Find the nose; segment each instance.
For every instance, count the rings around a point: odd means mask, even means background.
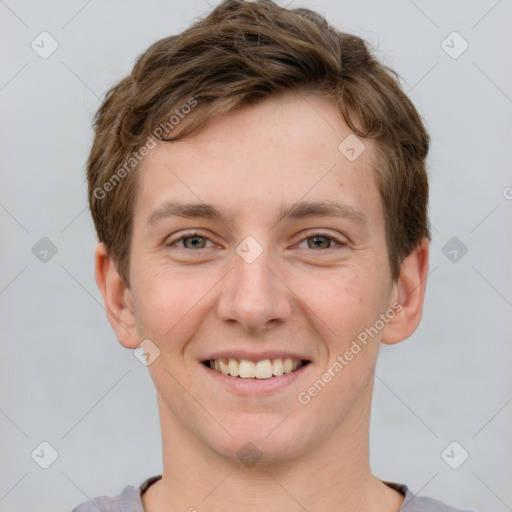
[[[219,318],[225,322],[242,326],[248,332],[263,332],[269,329],[272,325],[277,326],[290,318],[292,309],[291,301],[291,293],[278,274],[273,268],[266,250],[255,261],[249,262],[235,253],[233,259],[233,267],[224,280],[222,292],[218,302],[217,310]]]

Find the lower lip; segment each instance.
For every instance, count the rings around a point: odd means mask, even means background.
[[[293,372],[279,376],[274,376],[267,379],[246,378],[234,377],[220,373],[200,363],[200,366],[205,370],[208,375],[221,385],[225,386],[228,389],[243,395],[263,395],[270,394],[290,385],[306,372],[311,363],[302,366]]]

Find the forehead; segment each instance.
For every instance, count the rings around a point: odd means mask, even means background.
[[[147,217],[165,202],[174,201],[212,204],[225,210],[232,218],[253,217],[257,211],[265,215],[302,200],[313,201],[340,201],[349,208],[366,211],[369,216],[381,214],[381,202],[375,184],[373,167],[374,149],[371,141],[357,139],[343,120],[334,103],[318,96],[291,94],[267,99],[224,116],[215,118],[199,133],[188,138],[171,142],[162,142],[143,159],[138,172],[138,184],[135,215]]]

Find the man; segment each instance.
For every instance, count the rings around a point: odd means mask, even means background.
[[[98,498],[74,508],[75,512],[98,510],[131,512],[210,511],[456,511],[438,501],[414,495],[404,484],[385,482],[371,474],[368,443],[373,374],[380,343],[395,344],[411,335],[420,322],[428,268],[428,183],[424,165],[430,141],[420,118],[394,76],[371,55],[360,38],[334,30],[316,13],[304,9],[286,10],[267,0],[255,3],[227,0],[180,35],[158,41],[139,58],[131,74],[110,90],[95,119],[95,138],[87,169],[90,205],[100,243],[96,250],[96,277],[112,327],[123,347],[135,350],[141,343],[157,393],[163,444],[163,471],[137,487],[127,486],[117,498]]]

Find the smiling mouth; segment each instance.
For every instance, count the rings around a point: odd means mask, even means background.
[[[208,360],[203,362],[204,365],[221,374],[237,378],[250,379],[267,379],[282,376],[280,375],[291,373],[310,363],[310,361],[291,358],[286,358],[266,359],[255,362],[250,360],[230,358],[229,359],[221,358],[220,359]]]

